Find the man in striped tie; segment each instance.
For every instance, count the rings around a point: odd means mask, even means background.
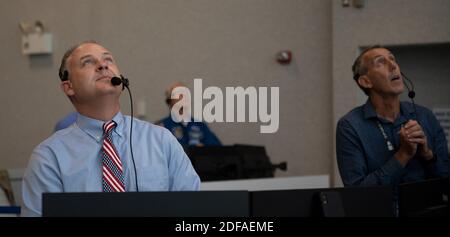
[[[67,128],[57,131],[34,149],[25,174],[22,187],[24,206],[22,210],[22,216],[40,216],[42,211],[41,202],[43,192],[111,192],[199,190],[200,180],[183,149],[176,139],[167,129],[124,115],[120,112],[120,106],[119,99],[122,92],[122,86],[116,86],[111,83],[112,78],[121,75],[112,53],[98,43],[89,41],[77,45],[69,49],[63,56],[59,72],[61,83],[60,87],[70,100],[79,114],[73,124]]]

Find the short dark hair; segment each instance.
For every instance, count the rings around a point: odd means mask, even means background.
[[[355,60],[352,66],[353,78],[357,84],[363,91],[366,95],[369,95],[369,91],[365,88],[361,87],[358,82],[358,79],[362,76],[366,74],[368,70],[367,65],[364,65],[363,60],[362,60],[364,55],[369,51],[374,50],[372,49],[385,48],[380,45],[374,45],[364,49]]]
[[[61,81],[65,81],[68,80],[68,74],[66,66],[67,60],[76,49],[80,46],[84,44],[91,43],[95,44],[99,44],[97,41],[93,40],[87,40],[72,46],[65,52],[62,58],[58,74]]]

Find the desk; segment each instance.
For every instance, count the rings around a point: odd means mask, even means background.
[[[226,181],[214,181],[202,182],[201,185],[200,190],[204,191],[231,190],[245,190],[252,191],[275,190],[302,189],[330,188],[330,177],[327,173],[323,175],[300,176],[286,177],[265,178],[255,179],[232,180]],[[22,178],[24,173],[24,169],[9,169],[10,178],[16,202],[16,204],[20,206],[22,205],[21,187]]]
[[[329,175],[314,175],[312,176],[305,176],[283,177],[268,178],[254,179],[232,180],[226,181],[214,181],[202,182],[201,185],[200,190],[204,191],[209,190],[245,190],[252,191],[275,190],[304,189],[330,188]]]

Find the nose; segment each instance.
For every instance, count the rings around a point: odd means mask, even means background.
[[[98,67],[97,66],[98,71],[100,71],[107,70],[108,68],[108,66],[106,62],[100,61]]]

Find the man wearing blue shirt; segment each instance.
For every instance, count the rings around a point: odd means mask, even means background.
[[[164,127],[171,131],[181,145],[185,147],[190,146],[220,146],[222,145],[220,141],[212,131],[208,127],[206,123],[200,122],[194,122],[194,118],[191,118],[191,122],[177,122],[172,119],[171,115],[155,123]],[[166,102],[170,110],[172,109],[175,104],[179,102],[183,98],[176,99],[172,99],[171,96],[173,90],[178,87],[185,87],[185,85],[180,82],[176,82],[169,86],[165,93],[166,97]],[[183,110],[183,107],[180,107],[181,113],[184,113],[188,110]],[[188,103],[182,106],[190,106]]]
[[[423,180],[434,177],[445,177],[449,175],[450,164],[446,139],[443,130],[430,109],[407,102],[400,102],[399,96],[404,90],[404,82],[400,68],[391,52],[381,46],[374,46],[362,52],[355,61],[352,68],[355,81],[358,85],[369,97],[365,104],[352,110],[338,121],[336,135],[336,150],[339,169],[344,185],[349,186],[396,185],[400,183]]]
[[[93,192],[110,191],[112,186],[105,188],[105,182],[119,188],[114,190],[125,191],[162,191],[199,190],[200,180],[183,149],[169,131],[163,128],[135,119],[133,121],[132,154],[129,142],[131,118],[123,115],[120,111],[119,97],[122,91],[122,86],[113,86],[110,78],[120,75],[115,59],[109,51],[97,43],[93,42],[84,42],[68,50],[63,57],[60,68],[61,88],[71,101],[78,112],[76,122],[71,126],[55,133],[36,147],[31,156],[24,178],[22,188],[24,207],[22,212],[23,216],[41,216],[41,208],[42,193],[49,192]],[[106,167],[103,161],[106,152],[111,159]],[[111,163],[116,166],[112,168]]]

